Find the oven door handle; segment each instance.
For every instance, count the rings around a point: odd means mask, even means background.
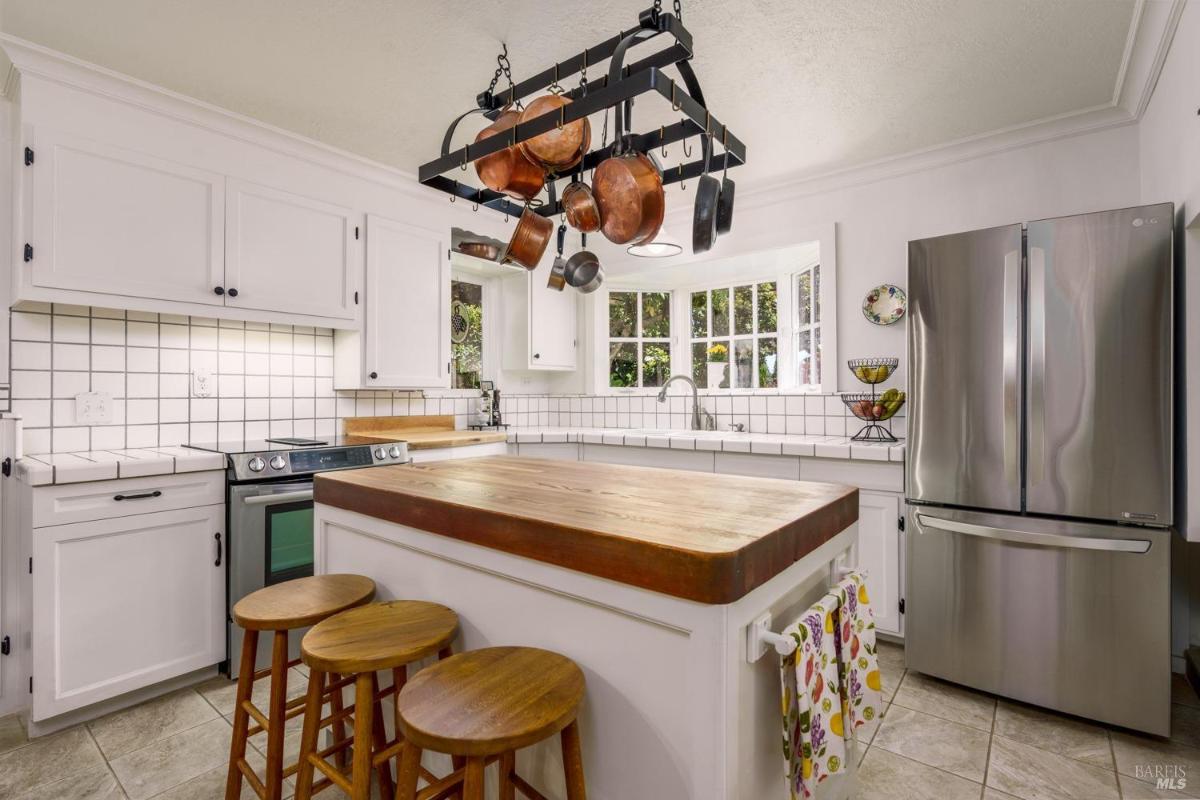
[[[243,504],[252,506],[267,505],[289,502],[293,502],[309,500],[313,500],[313,489],[299,491],[249,496],[242,499]]]

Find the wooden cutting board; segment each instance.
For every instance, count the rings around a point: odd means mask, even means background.
[[[403,416],[348,418],[344,421],[346,434],[398,441],[406,441],[412,450],[462,446],[506,441],[506,434],[502,431],[486,431],[456,430],[454,417],[450,415],[435,415],[431,416]]]

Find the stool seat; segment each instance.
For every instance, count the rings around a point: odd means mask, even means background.
[[[266,631],[290,630],[310,626],[340,612],[368,602],[374,597],[376,587],[374,581],[364,576],[348,574],[327,574],[296,579],[265,587],[241,599],[233,607],[233,618],[245,630]]]
[[[557,653],[528,647],[496,647],[460,653],[423,669],[405,685],[398,698],[397,707],[404,736],[417,747],[458,756],[491,756],[521,749],[562,731],[575,720],[585,691],[584,674],[573,661]]]
[[[320,622],[305,635],[301,643],[301,659],[308,665],[324,672],[356,674],[396,668],[437,653],[450,645],[457,632],[458,618],[455,612],[439,604],[408,600],[393,600],[354,608]]]

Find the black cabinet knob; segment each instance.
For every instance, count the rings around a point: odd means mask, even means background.
[[[213,291],[217,295],[221,295],[225,294],[225,289],[221,286],[216,286]]]
[[[230,288],[228,291],[228,295],[231,297],[237,297],[238,295],[238,290],[235,288]]]
[[[540,359],[540,353],[535,353],[534,356],[535,359]]]
[[[371,372],[368,376],[372,379],[377,379],[378,375],[377,372]]]

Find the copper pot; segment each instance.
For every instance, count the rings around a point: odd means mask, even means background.
[[[576,179],[564,189],[562,196],[562,208],[568,223],[577,230],[587,233],[599,230],[601,226],[601,218],[600,209],[590,186]]]
[[[632,152],[608,158],[596,168],[593,178],[593,191],[600,211],[601,231],[610,241],[618,245],[639,244],[653,240],[661,227],[665,212],[665,197],[661,174],[651,159],[644,153]]]
[[[541,166],[529,160],[520,146],[510,146],[504,149],[475,161],[476,170],[481,180],[488,188],[512,197],[528,201],[540,193],[544,185],[545,171]],[[509,130],[519,121],[520,113],[514,110],[505,110],[492,124],[481,131],[475,139],[476,143]]]
[[[590,145],[590,123],[584,118],[557,127],[522,142],[519,146],[530,160],[550,171],[562,172],[578,164]],[[573,101],[561,94],[551,94],[534,99],[520,115],[519,122],[524,123],[548,113],[558,112]]]
[[[552,220],[537,213],[527,206],[523,211],[500,263],[514,263],[519,264],[529,270],[534,270],[543,256],[552,236],[554,226]]]

